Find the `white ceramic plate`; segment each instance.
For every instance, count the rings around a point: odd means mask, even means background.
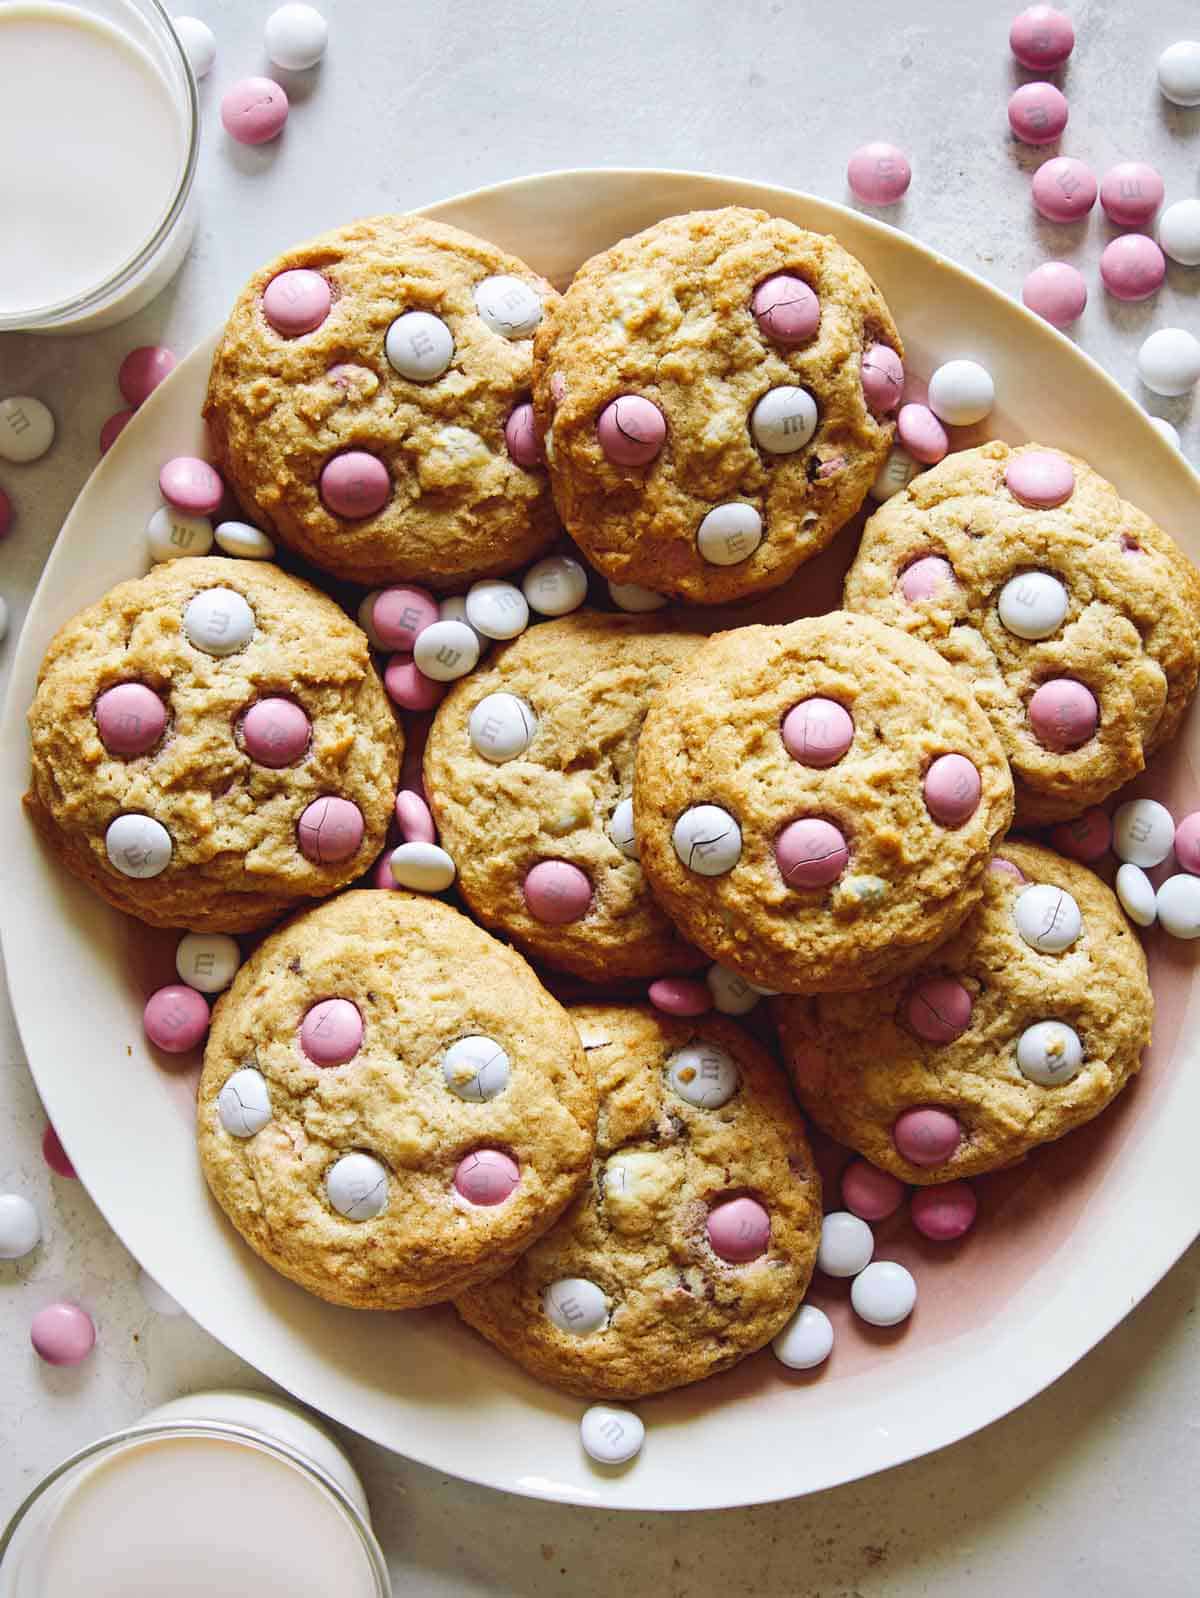
[[[1146,1071],[1106,1117],[1012,1172],[985,1181],[980,1229],[957,1247],[925,1245],[898,1221],[881,1230],[879,1253],[912,1263],[922,1292],[909,1326],[875,1334],[854,1323],[839,1287],[816,1290],[838,1324],[838,1347],[824,1372],[792,1377],[765,1352],[719,1379],[638,1406],[649,1425],[644,1455],[625,1473],[598,1472],[582,1457],[576,1429],[582,1406],[533,1383],[441,1310],[407,1315],[353,1312],[329,1307],[274,1274],[240,1243],[208,1196],[192,1146],[189,1075],[169,1075],[145,1047],[139,1016],[146,992],[172,975],[173,941],[125,921],[48,860],[19,811],[28,768],[23,718],[45,645],[61,622],[142,567],[142,529],[155,504],[160,461],[202,447],[200,404],[213,342],[195,351],[146,405],[87,483],[50,557],[16,653],[0,751],[3,941],[16,1017],[46,1106],[95,1201],[136,1257],[213,1335],[301,1399],[381,1443],[442,1470],[521,1494],[646,1510],[725,1506],[807,1493],[881,1469],[951,1442],[1025,1402],[1082,1356],[1149,1290],[1200,1229],[1200,1189],[1177,1174],[1192,1170],[1200,1095],[1190,947],[1150,941],[1160,1019]],[[755,205],[836,236],[865,262],[889,301],[917,372],[957,355],[976,356],[992,370],[1001,402],[989,430],[1012,440],[1032,437],[1084,454],[1196,556],[1200,554],[1200,481],[1117,386],[1067,340],[998,292],[898,233],[843,208],[783,189],[680,173],[603,171],[551,174],[456,198],[428,211],[512,249],[559,284],[593,251],[668,214],[733,202]],[[1195,716],[1164,764],[1137,786],[1190,810],[1197,729]],[[778,614],[832,602],[849,547],[844,537],[815,582],[805,577],[763,608]]]

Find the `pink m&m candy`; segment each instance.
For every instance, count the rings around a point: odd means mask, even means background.
[[[654,403],[640,395],[623,395],[614,400],[601,412],[597,425],[597,437],[604,454],[613,464],[628,467],[645,465],[654,460],[660,452],[666,437],[666,422],[662,413]]]
[[[716,1205],[709,1211],[706,1228],[710,1246],[719,1257],[731,1263],[746,1263],[762,1255],[768,1246],[770,1235],[770,1217],[761,1204],[749,1197],[740,1197]]]
[[[406,586],[384,588],[376,597],[371,610],[371,625],[382,649],[411,653],[418,634],[439,619],[438,604],[429,592],[421,588]]]
[[[47,1306],[35,1315],[31,1324],[31,1343],[38,1356],[46,1362],[56,1366],[71,1366],[80,1363],[93,1349],[96,1339],[95,1326],[90,1316],[78,1305],[64,1300]]]
[[[1123,162],[1113,167],[1105,174],[1100,187],[1100,202],[1109,219],[1120,226],[1139,226],[1148,223],[1161,205],[1164,195],[1164,181],[1153,167],[1143,162]]]
[[[566,861],[547,860],[538,863],[527,874],[523,883],[523,895],[528,909],[535,919],[551,925],[563,925],[579,920],[585,915],[591,903],[592,891],[591,883],[582,870]]]
[[[1051,842],[1060,853],[1086,864],[1094,864],[1110,850],[1112,839],[1112,822],[1107,813],[1099,807],[1092,807],[1075,819],[1056,825],[1051,834]]]
[[[864,396],[869,409],[876,415],[889,415],[900,402],[904,381],[904,369],[900,356],[889,346],[877,343],[868,348],[862,357],[861,378]]]
[[[159,488],[168,503],[180,511],[197,516],[208,516],[220,506],[225,491],[220,475],[205,461],[192,457],[177,457],[167,462],[159,472]]]
[[[1177,863],[1183,871],[1192,874],[1200,874],[1200,810],[1190,813],[1181,820],[1176,829],[1174,839],[1174,849]]]
[[[333,998],[317,1002],[306,1013],[300,1027],[300,1046],[307,1058],[318,1066],[329,1067],[345,1064],[357,1054],[362,1044],[364,1028],[360,1011],[351,1001],[341,998]]]
[[[967,1182],[959,1181],[920,1189],[913,1195],[910,1214],[915,1228],[924,1236],[935,1241],[951,1241],[963,1236],[974,1223],[977,1212],[976,1194]]]
[[[395,816],[402,840],[408,842],[437,843],[436,829],[429,806],[419,794],[410,789],[402,789],[397,793],[395,803]]]
[[[994,856],[989,862],[989,872],[1010,877],[1022,883],[1026,880],[1022,872],[1012,861],[1000,856]]]
[[[387,468],[376,456],[362,450],[350,450],[332,457],[321,471],[319,483],[319,490],[322,501],[331,513],[349,519],[360,519],[375,514],[388,500],[391,490],[391,483]]]
[[[262,297],[263,314],[274,330],[286,337],[295,337],[315,330],[328,316],[333,301],[329,283],[322,274],[313,270],[301,268],[287,270],[278,274],[267,284]]]
[[[910,185],[912,173],[908,158],[900,148],[887,142],[875,141],[862,146],[853,153],[847,166],[847,181],[854,195],[862,202],[878,206],[891,205],[900,200]]]
[[[220,109],[222,123],[228,133],[238,142],[248,145],[259,145],[277,137],[285,125],[289,110],[288,98],[282,87],[271,79],[255,76],[237,82],[223,96]]]
[[[374,889],[394,890],[400,887],[391,870],[391,858],[393,847],[390,843],[372,868],[370,880]]]
[[[119,684],[103,692],[96,701],[94,710],[99,736],[109,753],[124,757],[132,757],[147,753],[159,740],[166,725],[167,711],[160,698],[145,684],[131,682]]]
[[[543,465],[544,459],[542,448],[534,423],[533,407],[528,401],[516,406],[505,424],[505,441],[509,455],[516,464],[527,470]]]
[[[915,460],[927,465],[936,464],[944,458],[949,448],[948,436],[941,422],[927,405],[916,403],[902,405],[897,418],[897,434],[901,443]]]
[[[128,405],[135,409],[141,405],[177,365],[177,358],[171,350],[162,346],[151,345],[135,348],[125,357],[120,366],[117,378],[119,388]]]
[[[752,311],[759,328],[767,338],[785,347],[798,345],[808,340],[817,329],[820,319],[819,299],[809,285],[794,274],[780,273],[765,280],[755,289],[752,301]]]
[[[838,828],[822,818],[806,817],[791,823],[783,829],[776,840],[775,851],[777,863],[784,880],[790,887],[807,890],[825,887],[840,876],[848,861],[849,851],[844,836]]]
[[[661,978],[650,984],[648,994],[651,1003],[663,1013],[681,1017],[693,1017],[707,1013],[712,1007],[712,996],[705,982],[682,978]]]
[[[242,723],[242,734],[246,750],[254,762],[272,769],[281,769],[297,762],[308,749],[311,737],[311,724],[305,711],[291,700],[275,697],[258,701],[248,709]]]
[[[948,828],[958,827],[967,821],[977,809],[981,795],[981,781],[977,768],[969,759],[957,752],[938,757],[927,770],[924,785],[924,796],[927,809],[935,821]]]
[[[1064,261],[1049,261],[1031,271],[1024,280],[1022,298],[1025,305],[1056,327],[1065,327],[1076,321],[1085,309],[1087,301],[1087,287],[1084,279],[1077,269]]]
[[[195,1048],[204,1038],[209,1028],[210,1012],[204,997],[194,988],[181,984],[169,984],[152,994],[144,1007],[143,1018],[145,1034],[155,1046],[168,1053],[183,1053]]]
[[[450,684],[429,678],[416,666],[410,654],[398,653],[390,658],[384,671],[384,684],[389,697],[401,708],[416,712],[426,712],[435,708],[448,691]]]
[[[0,539],[6,537],[11,528],[13,517],[13,509],[11,501],[3,489],[0,489]]]
[[[1074,26],[1065,14],[1045,4],[1037,4],[1022,12],[1013,22],[1009,36],[1010,48],[1019,62],[1032,70],[1051,70],[1063,64],[1072,52],[1075,40]]]
[[[782,740],[790,755],[802,765],[823,769],[836,764],[845,754],[853,740],[854,728],[853,720],[843,706],[826,698],[815,696],[796,704],[784,718],[781,729]]]
[[[1065,502],[1074,493],[1075,477],[1073,467],[1065,457],[1049,451],[1026,451],[1011,457],[1006,467],[1005,480],[1009,490],[1021,503],[1034,508],[1053,508]]]
[[[1067,124],[1069,116],[1068,104],[1063,94],[1053,85],[1043,82],[1022,84],[1011,96],[1008,103],[1008,120],[1013,133],[1022,142],[1035,146],[1051,143],[1059,137]]]
[[[906,1009],[909,1024],[919,1037],[931,1043],[946,1044],[954,1041],[966,1031],[970,1024],[973,1007],[971,995],[963,984],[951,978],[927,978],[918,983],[910,995]]]
[[[1102,252],[1100,263],[1101,277],[1105,287],[1115,298],[1127,302],[1144,300],[1157,292],[1165,277],[1165,258],[1156,241],[1144,234],[1126,234],[1112,240]]]
[[[298,838],[300,850],[308,860],[320,864],[335,864],[350,859],[360,847],[365,829],[362,813],[354,802],[335,796],[323,796],[306,806],[298,822]]]
[[[102,456],[107,453],[134,415],[133,409],[122,409],[109,416],[103,424],[99,434],[99,448]]]
[[[1094,696],[1088,688],[1074,679],[1059,678],[1043,683],[1029,701],[1028,716],[1035,737],[1046,748],[1056,752],[1064,752],[1080,747],[1094,735],[1099,719],[1098,705]]]
[[[508,1155],[499,1150],[483,1148],[468,1154],[458,1165],[453,1180],[456,1191],[470,1203],[477,1206],[493,1206],[505,1202],[515,1191],[521,1179],[518,1164]]]
[[[1079,220],[1089,213],[1096,201],[1098,188],[1094,175],[1084,163],[1076,158],[1059,156],[1046,162],[1035,173],[1032,183],[1032,194],[1035,207],[1048,220],[1065,223]]]
[[[942,1109],[928,1106],[907,1110],[898,1117],[892,1128],[893,1141],[899,1154],[911,1164],[924,1168],[930,1168],[946,1163],[956,1151],[961,1141],[961,1129],[956,1116]]]
[[[954,569],[944,557],[931,555],[918,558],[906,567],[900,576],[900,588],[906,600],[911,604],[918,604],[955,585]]]
[[[55,1174],[70,1179],[78,1179],[77,1173],[53,1126],[48,1123],[43,1133],[42,1152],[45,1162]]]
[[[846,1209],[859,1218],[868,1222],[884,1220],[893,1214],[902,1203],[906,1189],[904,1184],[892,1174],[881,1170],[863,1159],[856,1159],[847,1166],[841,1177],[841,1196]]]

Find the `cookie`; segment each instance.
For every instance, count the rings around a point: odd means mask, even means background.
[[[331,599],[267,562],[209,557],[165,561],[143,578],[123,582],[60,629],[46,654],[28,719],[33,754],[27,810],[57,858],[112,905],[154,926],[235,933],[263,927],[306,900],[324,897],[362,874],[383,847],[399,772],[403,738],[371,661],[366,637]]]
[[[932,649],[867,617],[838,612],[781,626],[748,627],[715,636],[694,653],[651,707],[638,746],[633,809],[643,868],[653,891],[686,936],[751,984],[791,993],[863,990],[912,969],[960,926],[982,894],[989,853],[1012,819],[1012,785],[999,742],[969,690]]]
[[[1150,756],[1175,734],[1196,686],[1200,662],[1200,575],[1170,538],[1084,462],[1061,451],[993,442],[948,457],[882,506],[870,519],[845,585],[845,608],[868,613],[930,644],[970,684],[1002,743],[1014,775],[1017,821],[1032,825],[1068,819],[1099,802],[1142,770]]]
[[[769,1341],[796,1311],[813,1270],[821,1223],[821,1191],[799,1115],[778,1069],[759,1044],[728,1020],[676,1021],[639,1007],[601,1005],[572,1008],[601,1096],[592,1178],[562,1219],[503,1276],[458,1298],[455,1306],[465,1321],[537,1378],[583,1397],[633,1398],[688,1384],[730,1367]]]
[[[413,579],[440,589],[511,570],[536,556],[559,530],[529,410],[533,330],[555,293],[521,261],[459,230],[415,216],[380,216],[334,230],[283,255],[254,275],[234,307],[212,367],[204,410],[217,460],[245,510],[287,545],[329,573],[366,584]]]
[[[1142,1052],[1150,1043],[1153,1003],[1142,946],[1109,888],[1093,872],[1044,848],[1008,839],[993,863],[981,901],[959,933],[912,977],[851,998],[834,995],[773,1001],[780,1036],[799,1101],[821,1128],[908,1183],[931,1184],[977,1175],[1009,1164],[1099,1115],[1140,1068]]]
[[[424,756],[425,787],[446,847],[457,861],[459,888],[476,917],[542,962],[593,980],[645,977],[697,969],[705,960],[683,940],[651,895],[638,862],[631,812],[634,757],[641,724],[652,699],[700,643],[696,635],[674,630],[660,618],[605,615],[581,611],[565,619],[535,626],[456,686],[438,710]]]
[[[776,587],[825,546],[859,508],[890,447],[903,376],[900,340],[885,302],[864,268],[835,241],[759,211],[733,207],[668,218],[587,261],[534,335],[534,402],[559,513],[588,558],[613,582],[640,585],[693,602],[723,602]]]
[[[275,1269],[330,1302],[366,1308],[411,1308],[438,1302],[505,1268],[555,1221],[588,1176],[593,1148],[598,1096],[577,1035],[567,1013],[546,993],[522,958],[437,899],[353,890],[292,920],[261,943],[216,1005],[199,1092],[198,1137],[203,1169],[214,1195],[243,1238]]]

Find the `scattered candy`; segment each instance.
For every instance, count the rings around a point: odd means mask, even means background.
[[[960,754],[954,753],[937,757],[926,773],[923,790],[926,806],[932,818],[942,826],[953,828],[963,825],[976,811],[981,798],[981,781],[978,770],[970,760]]]
[[[648,988],[648,998],[654,1007],[666,1014],[684,1018],[702,1015],[713,1009],[713,1001],[708,987],[701,981],[672,977],[655,980]]]
[[[175,962],[177,972],[182,982],[202,993],[219,993],[229,986],[241,963],[241,953],[235,938],[227,934],[189,932],[182,937],[177,947]]]
[[[101,455],[107,454],[124,429],[133,418],[134,413],[133,409],[124,409],[116,412],[106,419],[100,430],[98,442]]]
[[[1160,55],[1157,65],[1158,82],[1163,95],[1174,104],[1190,108],[1200,104],[1200,41],[1183,40],[1169,46]]]
[[[183,1307],[144,1269],[138,1268],[137,1284],[146,1305],[152,1312],[168,1318],[174,1318],[184,1315]]]
[[[260,1071],[253,1067],[245,1067],[231,1074],[220,1091],[217,1103],[218,1115],[223,1127],[230,1135],[243,1139],[256,1135],[271,1119],[271,1106],[268,1084]]]
[[[132,409],[138,408],[178,365],[176,354],[164,346],[148,345],[137,347],[125,356],[118,370],[117,379],[121,394]],[[176,26],[181,22],[195,19],[177,19]]]
[[[241,725],[242,738],[246,751],[255,762],[270,769],[283,769],[297,762],[306,754],[311,742],[311,724],[305,711],[293,701],[280,698],[270,698],[258,701],[247,710]]]
[[[159,696],[142,683],[130,682],[119,684],[103,692],[95,702],[94,713],[100,739],[110,754],[130,758],[146,753],[158,743],[166,724],[167,712]]]
[[[1082,315],[1087,303],[1087,287],[1084,279],[1075,267],[1063,261],[1049,261],[1030,272],[1023,282],[1022,297],[1025,305],[1056,327],[1062,328],[1071,325]]]
[[[1154,168],[1143,162],[1124,162],[1116,165],[1105,174],[1100,187],[1100,203],[1110,220],[1120,226],[1143,226],[1150,221],[1161,204],[1164,194],[1164,184],[1160,175]]]
[[[925,465],[936,464],[944,458],[949,448],[949,441],[943,426],[931,409],[923,404],[909,403],[901,407],[897,417],[897,435],[902,445],[915,460]]]
[[[970,426],[982,421],[992,410],[995,397],[993,380],[985,368],[973,360],[955,359],[937,368],[929,382],[928,405],[938,418],[953,426]]]
[[[834,1336],[833,1327],[827,1315],[815,1306],[804,1304],[772,1341],[772,1349],[777,1359],[790,1369],[805,1370],[815,1368],[823,1363],[832,1351]]]
[[[770,1236],[770,1218],[761,1204],[749,1197],[741,1197],[716,1204],[708,1214],[706,1230],[709,1243],[714,1253],[727,1262],[737,1264],[747,1263],[759,1257],[766,1251]]]
[[[905,1185],[891,1173],[881,1170],[863,1159],[855,1159],[846,1168],[841,1177],[841,1194],[846,1210],[866,1222],[877,1222],[887,1219],[899,1209],[906,1191]]]
[[[759,399],[751,413],[750,424],[751,432],[757,445],[767,453],[777,455],[793,453],[803,448],[811,439],[817,427],[818,415],[815,402],[806,389],[793,385],[782,385],[770,390]]]
[[[610,839],[626,858],[635,860],[639,858],[640,851],[634,828],[633,803],[631,798],[627,797],[619,801],[612,814],[607,827],[607,832]]]
[[[457,1039],[444,1053],[442,1059],[443,1079],[448,1089],[461,1099],[471,1102],[489,1102],[506,1090],[510,1077],[510,1062],[506,1051],[492,1038],[480,1034]]]
[[[0,459],[19,464],[31,463],[45,455],[52,445],[55,437],[55,420],[49,408],[40,400],[32,396],[20,395],[0,400]]]
[[[1158,801],[1143,798],[1127,802],[1118,807],[1113,818],[1113,849],[1119,859],[1143,868],[1151,868],[1165,861],[1172,848],[1176,830],[1170,811]]]
[[[758,285],[752,299],[752,312],[760,329],[767,338],[785,347],[794,347],[807,341],[817,329],[820,319],[820,306],[818,298],[810,286],[795,274],[779,273],[768,278]]]
[[[852,718],[842,705],[823,697],[815,696],[796,704],[786,715],[781,726],[782,740],[790,755],[802,765],[820,769],[828,768],[842,759],[853,741],[854,727]]]
[[[389,660],[384,673],[385,688],[390,698],[402,708],[417,712],[426,712],[435,708],[447,692],[447,684],[428,677],[417,667],[410,655],[396,654]]]
[[[34,1249],[41,1239],[42,1232],[40,1219],[34,1206],[20,1194],[0,1194],[0,1259],[15,1260],[24,1257]]]
[[[531,336],[542,319],[543,311],[542,301],[533,288],[521,279],[506,275],[497,275],[482,280],[476,287],[474,293],[476,308],[482,320],[492,331],[509,340],[523,339]]]
[[[878,344],[871,345],[861,359],[861,379],[865,400],[874,415],[886,415],[895,410],[901,399],[904,381],[904,368],[899,356],[890,346]]]
[[[1059,156],[1045,162],[1034,175],[1032,182],[1032,196],[1035,207],[1048,220],[1061,223],[1078,221],[1090,212],[1097,200],[1098,188],[1095,176],[1083,162],[1073,157]]]
[[[139,813],[127,813],[118,816],[109,824],[105,836],[106,853],[111,864],[124,875],[139,879],[148,879],[158,875],[169,866],[173,850],[173,843],[167,829],[155,819]]]
[[[159,488],[168,505],[190,516],[208,516],[220,506],[224,493],[222,479],[212,466],[202,460],[191,457],[177,457],[164,464],[159,475]]]
[[[1019,933],[1027,944],[1043,953],[1061,953],[1073,945],[1082,932],[1082,916],[1077,902],[1070,893],[1052,884],[1033,884],[1025,888],[1016,900],[1014,915]]]
[[[577,560],[565,555],[545,557],[529,569],[522,581],[522,590],[530,608],[542,615],[556,617],[566,615],[581,606],[587,598],[588,580],[586,570]]]
[[[1105,287],[1115,298],[1128,302],[1144,300],[1157,292],[1165,277],[1166,267],[1163,253],[1155,241],[1144,234],[1126,234],[1113,239],[1102,252],[1100,263],[1101,277]]]
[[[742,844],[741,831],[735,818],[718,806],[707,804],[689,808],[678,818],[673,829],[673,844],[677,857],[685,867],[704,876],[720,876],[733,869],[740,857]]]
[[[913,989],[907,1003],[906,1014],[909,1025],[919,1037],[934,1044],[943,1045],[954,1041],[970,1027],[974,1003],[969,992],[956,978],[924,978]]]
[[[1081,1041],[1073,1028],[1063,1022],[1051,1020],[1037,1023],[1023,1030],[1017,1045],[1017,1063],[1022,1074],[1029,1080],[1042,1087],[1052,1087],[1072,1080],[1082,1067],[1083,1053]]]
[[[736,1064],[726,1050],[712,1042],[690,1043],[675,1053],[667,1062],[667,1081],[672,1090],[687,1103],[697,1108],[716,1109],[727,1103],[738,1087],[739,1076]]]
[[[907,1269],[898,1263],[878,1261],[871,1264],[854,1279],[851,1288],[851,1305],[860,1318],[873,1325],[887,1327],[899,1324],[911,1314],[915,1305],[917,1293],[915,1280]]]
[[[152,562],[161,562],[186,557],[206,555],[212,547],[213,533],[211,523],[206,519],[181,513],[168,506],[162,506],[152,514],[146,528],[147,550]]]
[[[1200,264],[1200,199],[1190,198],[1173,203],[1165,210],[1159,220],[1158,237],[1162,250],[1180,265],[1193,266]]]
[[[1070,858],[1093,865],[1109,851],[1112,841],[1112,823],[1106,812],[1099,807],[1092,807],[1073,820],[1059,824],[1052,830],[1051,841],[1055,849]]]
[[[538,863],[527,873],[522,886],[526,906],[535,919],[551,925],[565,925],[581,919],[587,912],[592,900],[592,885],[583,871],[566,861],[547,860]]]
[[[449,682],[466,675],[474,668],[480,656],[480,644],[475,630],[465,622],[452,620],[440,620],[422,630],[414,644],[413,659],[418,670],[436,682]]]
[[[1190,940],[1200,936],[1200,877],[1189,874],[1176,874],[1165,880],[1157,890],[1156,907],[1159,921],[1165,930],[1174,937]]]
[[[940,556],[925,556],[919,558],[906,567],[901,575],[900,582],[901,591],[908,602],[915,605],[933,597],[937,592],[957,586],[953,569],[947,560]]]
[[[31,1342],[37,1354],[47,1363],[57,1366],[72,1366],[81,1362],[93,1349],[96,1339],[95,1326],[90,1316],[79,1306],[73,1303],[61,1301],[45,1307],[35,1315],[31,1325]]]
[[[392,321],[385,338],[385,353],[390,364],[397,373],[414,382],[426,383],[435,381],[447,371],[454,357],[455,345],[451,330],[442,319],[426,311],[409,311]]]
[[[210,1012],[206,1001],[195,988],[180,984],[170,984],[159,989],[147,1000],[143,1013],[144,1031],[152,1044],[167,1053],[185,1053],[198,1046],[207,1034],[210,1023]]]
[[[586,1410],[581,1420],[580,1431],[582,1446],[590,1458],[601,1464],[618,1465],[627,1463],[639,1453],[644,1443],[645,1432],[644,1423],[630,1410],[602,1405],[593,1405]]]
[[[227,520],[217,524],[215,531],[215,540],[220,549],[229,556],[248,559],[271,560],[275,555],[275,545],[264,532],[251,524],[234,520]]]
[[[430,808],[418,793],[410,789],[402,789],[397,793],[395,803],[395,820],[404,842],[435,843],[437,834]]]
[[[841,831],[831,823],[819,817],[805,817],[786,826],[775,841],[775,856],[781,875],[788,886],[803,890],[813,890],[827,886],[840,876],[849,860],[849,848]]]
[[[270,14],[265,27],[265,43],[268,56],[275,65],[289,71],[304,71],[317,64],[325,52],[329,28],[323,16],[311,5],[289,2]]]
[[[452,620],[470,626],[466,611],[466,601],[464,596],[458,595],[441,600],[438,605],[438,618],[443,621]],[[491,648],[492,641],[476,629],[472,628],[478,643],[480,658]]]
[[[436,844],[418,841],[411,841],[400,844],[390,855],[390,869],[395,882],[401,887],[420,892],[437,893],[444,891],[452,885],[456,875],[455,863],[450,855]]]
[[[869,491],[873,498],[883,502],[906,489],[921,468],[909,453],[899,446],[893,446],[875,478]]]
[[[78,1179],[77,1173],[62,1144],[53,1126],[47,1123],[42,1140],[42,1152],[45,1162],[55,1174],[68,1179]]]
[[[320,497],[328,510],[335,515],[349,519],[363,519],[376,513],[386,504],[391,492],[391,481],[386,466],[377,457],[362,450],[349,450],[333,457],[322,470],[319,480]]]
[[[1080,747],[1094,735],[1099,721],[1099,708],[1094,696],[1086,686],[1072,679],[1058,678],[1044,683],[1035,691],[1029,703],[1028,714],[1033,734],[1044,747],[1059,753]]]
[[[854,196],[864,203],[877,206],[886,206],[898,202],[908,190],[912,175],[910,162],[904,152],[896,146],[887,142],[875,141],[862,146],[853,153],[847,166],[847,181]]]
[[[609,581],[607,585],[609,594],[614,604],[621,610],[634,613],[651,612],[665,607],[669,602],[667,597],[641,585],[629,583],[617,583]]]
[[[1020,86],[1011,96],[1008,103],[1008,118],[1011,130],[1018,139],[1030,145],[1038,146],[1054,142],[1066,127],[1069,117],[1068,103],[1064,95],[1053,85],[1043,82],[1032,82]]]
[[[999,617],[1007,631],[1024,640],[1040,640],[1051,636],[1063,624],[1069,609],[1069,596],[1065,587],[1059,579],[1046,572],[1032,571],[1023,573],[1009,580],[1002,589],[997,604]]]
[[[603,1328],[609,1319],[604,1292],[594,1283],[584,1278],[560,1278],[546,1287],[542,1294],[543,1309],[549,1321],[561,1332],[581,1336],[588,1335]]]
[[[1155,890],[1144,870],[1136,864],[1124,863],[1117,870],[1114,887],[1118,898],[1130,919],[1139,927],[1147,927],[1153,924],[1157,915]]]
[[[473,583],[466,597],[466,620],[476,632],[494,640],[508,640],[520,634],[529,625],[529,606],[520,588],[504,580],[488,579]]]
[[[332,304],[332,292],[326,277],[314,270],[301,268],[283,271],[270,280],[262,296],[263,314],[274,330],[287,338],[299,337],[314,330],[322,324],[328,315]]]
[[[715,1007],[721,1014],[742,1015],[748,1013],[760,1002],[761,995],[737,973],[719,964],[714,964],[709,969],[705,978]]]
[[[251,607],[240,593],[227,588],[215,588],[200,592],[191,599],[185,609],[183,619],[184,632],[191,643],[204,653],[217,658],[224,658],[245,648],[254,636],[255,618]]]
[[[215,62],[216,54],[216,41],[211,29],[202,20],[189,16],[171,18],[171,24],[179,38],[195,76],[199,80],[207,76]]]
[[[282,87],[270,79],[255,76],[236,82],[223,96],[220,109],[222,123],[227,133],[239,143],[255,146],[271,141],[282,132],[289,113],[288,98]]]
[[[327,1173],[325,1180],[326,1194],[332,1207],[348,1219],[359,1222],[377,1217],[387,1208],[389,1193],[389,1177],[386,1167],[371,1155],[357,1151],[339,1158]]]
[[[701,521],[697,535],[697,547],[702,558],[712,564],[724,566],[737,564],[751,556],[762,541],[762,517],[754,506],[737,501],[719,505],[707,513]]]
[[[1006,485],[1013,496],[1026,506],[1042,509],[1053,508],[1065,502],[1074,493],[1075,479],[1073,467],[1063,456],[1047,451],[1025,451],[1009,459],[1005,475]]]
[[[468,721],[469,738],[475,751],[494,763],[504,763],[524,754],[537,732],[538,722],[532,710],[525,700],[511,693],[501,692],[485,696],[471,711]]]
[[[1010,29],[1009,40],[1012,53],[1022,65],[1033,70],[1048,71],[1061,66],[1071,54],[1076,40],[1073,25],[1065,14],[1045,4],[1037,4],[1017,15]]]
[[[297,826],[298,844],[303,855],[313,863],[324,865],[341,863],[351,858],[361,846],[365,825],[361,811],[353,802],[337,796],[323,796],[308,805],[302,813]]]
[[[922,1106],[905,1111],[896,1119],[892,1130],[893,1142],[899,1154],[911,1164],[924,1168],[930,1168],[947,1163],[958,1149],[962,1135],[960,1124],[954,1114],[934,1106]]]
[[[1177,450],[1182,450],[1182,441],[1179,433],[1172,423],[1164,418],[1152,416],[1148,417],[1150,424]]]
[[[1200,874],[1200,811],[1190,813],[1180,821],[1175,831],[1174,846],[1177,863],[1185,873]]]
[[[976,1219],[978,1202],[973,1188],[966,1182],[960,1181],[918,1189],[913,1196],[911,1204],[911,1217],[916,1230],[933,1241],[952,1241],[964,1235],[971,1227]]]
[[[1200,340],[1183,328],[1163,328],[1153,332],[1142,344],[1137,355],[1137,368],[1140,379],[1151,392],[1168,397],[1177,397],[1189,394],[1200,378]]]
[[[874,1253],[874,1237],[870,1227],[860,1217],[845,1211],[826,1214],[822,1221],[816,1267],[826,1275],[843,1278],[855,1276],[865,1268]]]

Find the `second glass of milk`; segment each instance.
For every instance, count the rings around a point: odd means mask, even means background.
[[[182,262],[192,235],[191,193],[198,148],[198,110],[195,84],[182,47],[159,0],[0,0],[0,190],[4,214],[0,264],[0,330],[73,332],[105,326],[131,315],[163,288]]]

